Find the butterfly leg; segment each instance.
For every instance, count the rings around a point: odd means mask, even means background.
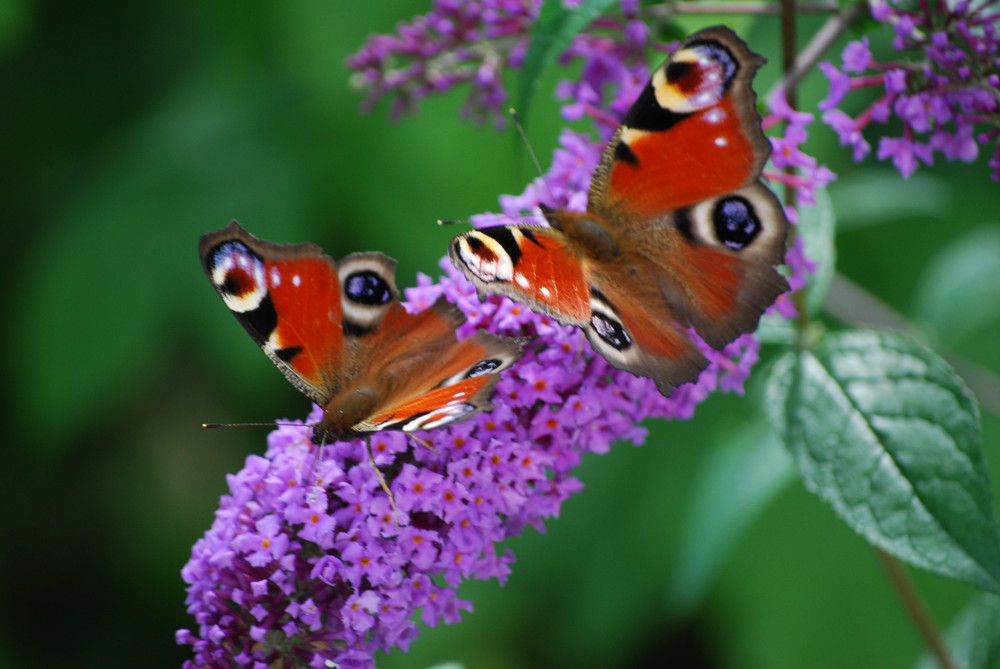
[[[381,471],[375,462],[371,448],[371,437],[366,435],[365,440],[366,449],[369,457],[369,461],[381,488],[386,492],[393,512],[393,520],[398,527],[399,523],[398,519],[399,515],[398,509],[395,503],[394,497]]]
[[[440,455],[440,451],[434,448],[429,441],[420,438],[410,432],[405,432],[406,435],[416,443],[421,446],[422,446],[430,451],[435,454]]]
[[[318,463],[321,459],[324,448],[329,443],[326,439],[325,433],[320,442],[315,442],[310,438],[308,442],[311,448],[316,447],[310,459],[309,466],[302,481],[303,485],[315,488],[323,488],[323,481],[319,480],[313,481],[314,475],[316,471]]]

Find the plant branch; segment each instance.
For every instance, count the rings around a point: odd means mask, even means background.
[[[795,57],[794,62],[786,71],[781,80],[766,94],[768,101],[782,89],[794,89],[807,73],[812,70],[830,47],[856,19],[869,8],[867,2],[860,2],[829,18],[800,53]]]
[[[797,109],[797,86],[799,79],[792,80],[789,75],[793,72],[797,61],[797,45],[796,4],[795,0],[781,0],[781,25],[783,81],[787,105],[792,109]],[[793,188],[789,193],[788,204],[793,207],[797,206]]]
[[[919,631],[942,669],[959,669],[948,653],[938,627],[931,617],[925,604],[920,597],[904,569],[897,559],[882,550],[876,549],[878,555],[905,608],[910,614]]]
[[[668,16],[679,13],[688,14],[779,14],[782,10],[781,2],[728,2],[724,1],[712,2],[692,2],[683,1],[674,3],[654,6],[647,9],[652,16]],[[801,3],[796,6],[796,12],[807,13],[829,13],[838,11],[840,7],[837,2],[818,1]]]

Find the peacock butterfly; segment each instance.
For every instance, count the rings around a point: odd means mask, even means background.
[[[501,372],[521,357],[521,342],[479,331],[459,342],[455,329],[466,320],[463,314],[441,296],[429,309],[410,315],[396,298],[395,261],[380,253],[355,253],[335,262],[313,243],[278,245],[255,238],[234,221],[228,227],[202,236],[199,249],[203,268],[227,307],[255,341],[295,387],[324,409],[323,418],[313,425],[312,441],[318,444],[355,437],[381,430],[399,429],[407,432],[446,425],[492,407],[489,398]]]
[[[741,334],[754,331],[764,310],[790,286],[774,266],[783,262],[789,224],[777,198],[760,180],[771,147],[763,132],[750,80],[765,61],[729,29],[718,25],[690,36],[652,76],[606,147],[592,179],[586,212],[541,208],[549,226],[492,226],[464,233],[452,240],[449,253],[453,263],[473,281],[481,297],[492,293],[508,295],[566,324],[581,326],[596,350],[615,367],[653,379],[664,396],[677,386],[695,380],[709,362],[685,332],[691,327],[706,344],[719,350]]]

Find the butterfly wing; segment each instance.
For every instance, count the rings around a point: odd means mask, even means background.
[[[685,41],[651,78],[605,150],[591,185],[588,209],[608,221],[631,262],[649,261],[661,270],[650,275],[680,325],[693,326],[710,347],[721,348],[741,334],[755,330],[761,314],[789,285],[773,266],[782,263],[789,224],[776,197],[759,179],[771,147],[762,130],[751,79],[764,61],[727,27],[717,27],[703,30]]]
[[[436,353],[430,364],[423,367],[426,373],[407,377],[405,372],[412,364],[407,354],[390,361],[378,372],[384,380],[398,377],[401,381],[366,421],[354,427],[359,431],[372,431],[386,429],[400,429],[407,431],[430,429],[468,418],[479,412],[493,407],[489,400],[502,371],[519,359],[522,353],[520,342],[479,331],[459,342],[452,333],[429,345],[428,350]],[[437,313],[458,309],[441,299],[428,312]]]
[[[367,362],[353,384],[325,405],[326,420],[342,429],[349,427],[354,434],[390,429],[413,430],[439,427],[471,416],[478,412],[492,407],[488,400],[501,372],[521,357],[520,342],[479,332],[459,342],[455,329],[465,321],[464,315],[441,296],[432,307],[416,314],[408,314],[400,303],[393,299],[376,327],[353,333],[348,341],[351,357]],[[340,267],[351,267],[345,258]]]
[[[229,309],[254,340],[295,387],[316,403],[325,404],[338,386],[337,370],[341,368],[344,357],[343,338],[339,336],[342,327],[341,292],[335,264],[314,244],[280,245],[260,240],[247,232],[235,221],[225,228],[205,235],[200,240],[200,257],[209,279]]]
[[[452,262],[470,278],[476,286],[481,299],[491,293],[504,294],[527,304],[535,310],[550,314],[565,324],[585,326],[590,316],[590,278],[585,258],[566,236],[558,231],[538,226],[492,226],[459,234],[451,243],[448,251]]]
[[[751,83],[755,71],[765,62],[729,29],[721,26],[700,31],[680,45],[677,51],[654,73],[604,151],[591,185],[588,209],[625,225],[657,219],[663,214],[745,186],[757,180],[770,153],[770,145],[763,132]]]

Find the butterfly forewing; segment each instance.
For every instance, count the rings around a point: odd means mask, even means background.
[[[212,283],[234,315],[251,336],[293,384],[315,402],[322,403],[329,399],[330,380],[324,372],[339,367],[342,359],[342,339],[329,336],[329,332],[340,328],[341,319],[339,282],[333,262],[313,244],[277,245],[256,239],[234,221],[228,228],[203,236],[200,246],[203,264]]]
[[[708,29],[687,40],[664,65],[657,69],[604,152],[592,183],[588,202],[590,210],[621,217],[623,223],[647,219],[741,187],[757,179],[771,149],[761,129],[750,81],[763,60],[727,29]]]
[[[463,269],[479,290],[481,296],[490,293],[506,294],[528,304],[534,309],[557,316],[561,321],[579,325],[586,324],[590,315],[589,301],[590,291],[586,269],[575,249],[568,246],[570,240],[553,230],[534,226],[493,226],[464,233],[453,240],[450,247],[450,255],[454,264]]]

